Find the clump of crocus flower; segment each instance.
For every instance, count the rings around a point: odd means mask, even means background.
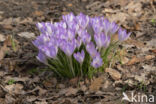
[[[53,22],[47,22],[37,23],[37,26],[41,33],[33,42],[34,45],[38,48],[39,52],[37,58],[39,61],[47,65],[57,75],[61,77],[66,77],[70,78],[75,77],[83,77],[88,76],[90,77],[96,72],[100,69],[104,69],[104,66],[109,64],[109,62],[108,55],[117,43],[121,42],[125,40],[129,37],[131,33],[127,33],[126,30],[125,30],[118,26],[115,22],[111,22],[103,17],[90,17],[81,13],[80,14],[76,16],[72,13],[62,16],[62,20],[59,22],[51,23]],[[118,41],[113,41],[113,36],[118,33]]]

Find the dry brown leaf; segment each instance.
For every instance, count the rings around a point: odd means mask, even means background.
[[[135,30],[140,30],[141,28],[142,27],[138,24],[135,24]]]
[[[9,24],[3,25],[3,28],[6,29],[10,30],[13,29],[13,26]]]
[[[66,96],[75,95],[78,91],[78,89],[70,87],[71,88],[66,89],[66,93],[65,94]]]
[[[78,82],[78,77],[74,77],[76,78],[73,78],[69,81],[71,85],[76,85]]]
[[[145,55],[145,60],[150,60],[156,57],[153,55],[147,55],[146,57]]]
[[[0,34],[0,42],[1,42],[5,41],[6,37],[5,39],[4,35]]]
[[[122,76],[121,73],[120,73],[116,70],[111,68],[107,68],[106,67],[105,72],[109,73],[109,74],[114,80],[118,80],[121,79]]]
[[[5,41],[4,42],[4,46],[11,46],[12,45],[11,40],[12,42],[12,38],[9,34],[9,36],[7,36]]]
[[[129,59],[129,63],[128,61],[127,65],[131,65],[137,63],[141,61],[141,59],[136,57],[135,55],[130,61]]]
[[[92,91],[98,91],[102,85],[103,79],[103,77],[101,75],[100,77],[96,78],[91,81],[91,85],[89,86],[89,90]]]
[[[9,94],[6,94],[5,96],[5,100],[6,104],[14,104],[16,100],[17,99],[13,98],[14,97]]]
[[[6,98],[0,98],[0,100],[1,104],[6,104],[5,99]]]
[[[18,34],[18,36],[23,37],[29,39],[31,39],[35,38],[35,34],[34,33],[26,32],[22,32]]]
[[[24,85],[20,84],[16,83],[18,84],[6,85],[5,87],[8,91],[9,93],[14,94],[24,94],[25,93],[23,89],[22,91],[23,87],[23,86]]]
[[[43,14],[43,12],[41,11],[35,11],[33,14],[36,16],[42,16]]]
[[[136,46],[140,48],[144,47],[144,43],[140,41],[132,39],[128,39],[128,40],[124,42],[127,44]]]
[[[67,4],[68,7],[72,7],[73,6],[72,3]]]
[[[5,45],[1,48],[0,49],[0,60],[2,60],[5,56],[6,52],[10,49]]]
[[[36,101],[35,104],[49,104],[45,101]]]
[[[156,54],[156,49],[154,49],[150,51],[152,51],[152,52]]]

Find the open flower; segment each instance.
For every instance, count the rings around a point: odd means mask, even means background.
[[[74,53],[74,58],[81,64],[82,64],[85,56],[84,50],[82,50],[80,54],[80,52]]]
[[[60,44],[60,47],[63,52],[68,56],[71,56],[73,53],[76,47],[76,43],[75,40],[71,41],[72,42],[63,40]]]
[[[95,68],[100,68],[98,67],[102,66],[103,62],[102,57],[101,59],[99,52],[98,54],[97,52],[96,57],[94,57],[92,62],[91,65]]]
[[[120,41],[124,41],[128,39],[128,38],[131,34],[131,32],[127,33],[126,30],[122,30],[121,27],[118,32],[118,38]]]
[[[80,13],[77,17],[76,15],[76,19],[80,28],[83,29],[85,29],[89,23],[89,16],[85,15],[82,13]]]
[[[96,57],[97,51],[93,42],[91,42],[87,44],[86,49],[88,53],[89,53],[92,58]]]
[[[99,33],[101,34],[95,34],[94,37],[97,47],[100,49],[103,47],[108,47],[108,46],[110,42],[110,37],[105,35],[104,33]]]
[[[38,56],[36,56],[39,61],[45,64],[47,64],[47,59],[46,55],[43,55],[45,54],[41,51],[39,51]]]

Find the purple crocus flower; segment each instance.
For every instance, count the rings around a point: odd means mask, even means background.
[[[91,42],[87,44],[86,49],[88,53],[89,53],[92,58],[94,58],[96,56],[97,52],[97,51],[93,42]]]
[[[67,23],[68,27],[68,28],[77,30],[78,28],[78,27],[75,15],[73,13],[69,13],[69,14],[62,16],[63,21],[65,21]]]
[[[67,36],[69,40],[73,40],[75,37],[75,30],[69,29],[67,31]]]
[[[127,40],[127,39],[131,34],[131,32],[127,33],[126,30],[122,30],[121,27],[118,32],[118,39],[121,41]]]
[[[82,64],[85,56],[84,50],[82,50],[80,54],[80,52],[74,53],[74,58],[81,64]]]
[[[75,40],[72,40],[71,42],[63,40],[60,44],[60,47],[63,52],[68,56],[71,56],[73,53],[76,47],[76,45]]]
[[[98,34],[102,32],[103,31],[103,27],[101,18],[100,17],[96,17],[91,19],[91,24],[94,31],[94,33]]]
[[[80,36],[84,44],[86,44],[90,42],[91,40],[91,36],[87,31],[86,29],[85,31],[83,31],[81,32],[81,36]]]
[[[56,58],[57,53],[58,51],[58,47],[54,46],[50,46],[46,45],[44,46],[39,49],[43,50],[41,51],[45,53],[45,55],[51,58]]]
[[[110,29],[111,24],[108,19],[104,19],[103,22],[103,24],[105,35],[110,35],[107,33],[111,30]]]
[[[76,47],[79,48],[81,46],[82,42],[81,38],[78,36],[76,42]]]
[[[110,30],[108,31],[112,34],[109,35],[111,35],[117,32],[117,31],[119,27],[115,22],[112,22],[110,25]]]
[[[45,24],[46,23],[40,22],[42,23],[37,23],[36,25],[38,29],[39,29],[41,33],[45,33],[45,27],[46,29]]]
[[[79,25],[81,29],[85,29],[87,26],[89,22],[89,17],[85,15],[82,13],[80,13],[77,17],[76,15],[76,19],[78,23],[78,25]]]
[[[103,33],[99,34],[95,34],[94,37],[97,47],[100,49],[103,47],[108,47],[108,46],[110,42],[110,36],[107,36]]]
[[[39,51],[38,56],[35,57],[41,62],[45,64],[47,64],[47,59],[46,55],[43,55],[45,54],[41,51]]]
[[[101,59],[99,52],[98,54],[97,52],[96,57],[94,57],[92,62],[91,65],[95,68],[100,68],[98,67],[102,66],[103,62],[102,57]]]

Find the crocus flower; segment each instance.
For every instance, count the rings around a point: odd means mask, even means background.
[[[80,52],[74,53],[74,57],[81,65],[83,61],[85,56],[84,50],[82,50],[80,54]]]
[[[45,54],[41,51],[39,51],[38,56],[36,56],[39,61],[45,64],[47,64],[47,59],[46,55],[43,55]]]
[[[77,37],[76,42],[76,47],[79,48],[81,46],[82,42],[81,38],[79,37]]]
[[[102,32],[103,31],[103,27],[101,18],[99,17],[94,17],[96,18],[92,18],[90,24],[91,24],[94,31],[94,33],[98,34]]]
[[[72,42],[66,41],[65,40],[61,43],[60,47],[63,52],[68,56],[71,56],[73,53],[76,47],[76,45],[75,40],[71,41]]]
[[[101,34],[95,34],[94,37],[97,47],[100,49],[103,47],[108,47],[108,46],[110,42],[110,36],[107,36],[103,33],[99,33]]]
[[[119,28],[117,24],[114,22],[113,21],[110,25],[110,31],[109,29],[110,35],[111,35],[117,32],[118,28]]]
[[[118,39],[121,41],[127,40],[127,39],[131,34],[131,32],[127,33],[126,30],[122,30],[121,27],[118,32]]]
[[[83,31],[81,35],[81,38],[84,44],[86,44],[90,42],[91,40],[91,36],[87,31]]]
[[[103,62],[102,57],[101,59],[99,52],[98,54],[97,52],[96,57],[94,57],[92,62],[91,65],[95,68],[100,68],[98,67],[102,66]]]
[[[54,46],[43,46],[43,47],[39,49],[43,50],[41,51],[45,53],[45,55],[51,58],[56,58],[56,56],[58,51],[58,47]]]
[[[44,33],[45,31],[45,23],[41,22],[42,23],[38,23],[36,24],[37,28],[41,31],[40,32]]]
[[[91,42],[87,44],[86,49],[88,53],[89,53],[92,58],[94,58],[96,56],[97,52],[97,51],[93,42]]]
[[[87,26],[89,22],[89,16],[85,15],[82,13],[80,13],[77,17],[76,15],[76,19],[80,28],[83,29],[85,29]]]
[[[110,29],[111,24],[108,19],[104,19],[103,22],[103,24],[105,35],[110,35],[107,33],[111,30]]]

